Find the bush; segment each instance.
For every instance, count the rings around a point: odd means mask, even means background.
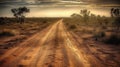
[[[105,32],[100,32],[100,37],[105,37],[106,36]]]
[[[4,30],[0,32],[0,37],[7,36],[14,36],[18,34],[19,34],[19,32],[15,30],[4,29]]]
[[[120,44],[120,37],[119,37],[116,35],[111,35],[106,41],[105,39],[105,43],[109,44],[113,44],[117,45]]]
[[[99,33],[95,33],[93,37],[95,38],[95,40],[101,39],[102,38],[106,36],[105,32],[97,32]]]
[[[70,25],[69,29],[76,29],[77,28],[76,25]]]
[[[15,35],[10,32],[4,31],[2,32],[0,32],[0,37],[5,36],[13,36]]]

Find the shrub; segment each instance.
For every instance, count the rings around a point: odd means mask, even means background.
[[[77,28],[76,25],[70,25],[69,29],[76,29]]]
[[[109,44],[113,44],[117,45],[120,44],[120,37],[119,37],[116,35],[111,35],[107,40],[106,38],[105,43]]]
[[[100,32],[100,37],[105,37],[106,36],[105,32]]]
[[[19,34],[19,32],[15,30],[13,30],[5,29],[0,32],[0,37],[7,36],[14,36],[18,34]]]
[[[4,32],[0,32],[0,37],[3,36],[14,36],[14,34],[11,34],[13,33],[6,31],[2,31]]]
[[[99,33],[95,33],[93,37],[95,38],[95,40],[101,39],[102,38],[106,36],[105,32],[97,32]]]

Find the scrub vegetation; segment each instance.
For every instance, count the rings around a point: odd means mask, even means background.
[[[0,19],[0,43],[1,47],[5,47],[3,48],[8,49],[8,47],[11,48],[9,47],[18,46],[14,44],[16,44],[23,41],[37,33],[49,26],[53,24],[58,20],[60,19],[58,18],[23,18],[25,19],[23,23],[22,24],[18,22],[17,22],[16,18],[12,18],[2,17]]]
[[[111,17],[102,16],[93,14],[88,10],[86,9],[80,10],[80,14],[75,14],[77,13],[72,14],[70,18],[66,18],[64,21],[67,28],[69,30],[73,31],[77,34],[81,36],[80,34],[82,34],[83,37],[85,35],[85,38],[87,34],[88,35],[89,35],[87,38],[91,38],[97,41],[103,42],[107,44],[113,44],[117,45],[120,44],[120,34],[119,36],[120,32],[120,9],[116,8],[112,8],[110,12],[111,13]]]

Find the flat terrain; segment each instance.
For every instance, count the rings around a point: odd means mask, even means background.
[[[12,48],[5,51],[5,53],[1,54],[0,57],[0,67],[120,67],[120,46],[119,46],[115,48],[111,48],[114,46],[109,46],[94,42],[95,41],[90,40],[86,40],[81,37],[80,37],[72,32],[68,31],[65,26],[63,22],[63,19],[62,19],[51,25],[43,30],[37,33],[25,40],[21,42],[17,43],[17,46]],[[5,50],[0,50],[3,51]],[[82,37],[82,34],[81,35]]]

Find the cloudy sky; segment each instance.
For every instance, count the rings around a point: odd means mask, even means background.
[[[80,13],[78,12],[82,9],[87,9],[96,14],[104,15],[108,16],[109,15],[109,11],[111,7],[119,7],[120,5],[120,1],[118,0],[0,0],[0,16],[12,16],[12,13],[10,12],[11,8],[15,8],[24,6],[28,7],[31,11],[27,16],[32,17],[68,17],[73,13]]]
[[[0,0],[0,3],[3,4],[40,4],[38,5],[45,4],[43,5],[48,4],[57,4],[58,5],[62,4],[66,5],[64,4],[78,5],[87,3],[92,4],[120,4],[120,1],[118,0]]]

